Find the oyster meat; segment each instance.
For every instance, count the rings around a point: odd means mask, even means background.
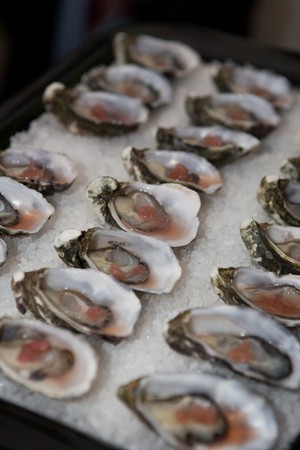
[[[5,234],[15,235],[18,234],[30,234],[38,232],[41,228],[54,212],[54,209],[52,205],[48,203],[40,193],[21,184],[7,177],[0,177],[0,231]]]
[[[300,389],[300,344],[295,336],[287,329],[265,314],[250,308],[243,308],[236,306],[223,305],[207,308],[196,308],[183,312],[170,321],[165,332],[165,337],[169,345],[174,349],[182,353],[206,359],[211,359],[223,363],[239,373],[271,384],[290,389]]]
[[[62,191],[68,188],[74,181],[77,175],[73,164],[69,157],[63,153],[59,153],[38,149],[9,149],[0,153],[0,174],[12,178],[21,183],[46,195],[52,194],[58,191]]]
[[[272,449],[277,439],[278,429],[274,413],[264,398],[253,392],[248,390],[238,382],[221,378],[211,374],[202,374],[185,373],[181,374],[155,374],[151,376],[137,379],[120,388],[118,395],[143,421],[169,444],[183,450],[207,450],[211,449],[244,450],[265,450]]]
[[[175,182],[181,184],[197,191],[212,194],[222,186],[222,180],[219,171],[209,162],[204,158],[190,153],[175,151],[148,149],[137,149],[133,147],[127,147],[122,154],[123,164],[130,175],[136,180],[148,183],[159,184],[167,182]]]
[[[274,108],[286,110],[291,108],[292,102],[292,89],[291,85],[286,77],[277,74],[266,70],[259,70],[250,65],[238,66],[229,62],[222,65],[216,74],[213,78],[215,83],[221,91],[228,91],[236,93],[247,93],[256,95],[263,98],[273,104]]]
[[[259,140],[255,137],[249,134],[219,126],[199,127],[187,126],[189,127],[157,128],[156,138],[159,149],[167,149],[191,152],[207,159],[216,165],[221,165],[243,156],[256,149],[259,145]]]
[[[114,45],[115,58],[118,64],[123,64],[131,62],[162,73],[179,77],[183,77],[189,74],[199,67],[201,61],[198,53],[187,45],[180,42],[166,40],[151,36],[145,35],[130,35],[124,32],[115,34]]]
[[[141,309],[140,302],[132,290],[117,282],[113,277],[92,269],[81,269],[63,268],[57,269],[43,268],[32,272],[17,272],[12,279],[12,290],[18,309],[23,315],[29,310],[35,317],[53,325],[66,326],[85,334],[98,334],[108,337],[126,337],[130,335],[137,320]]]
[[[289,225],[299,227],[300,225],[300,183],[293,180],[285,179],[280,179],[274,175],[268,175],[263,178],[257,193],[257,199],[260,204],[273,218],[278,224]]]
[[[259,138],[263,137],[279,125],[280,119],[273,107],[269,102],[255,95],[249,94],[243,94],[224,93],[206,96],[189,95],[186,100],[186,110],[193,124],[198,125],[222,125],[231,128],[250,133]]]
[[[72,89],[66,89],[62,83],[55,82],[48,86],[44,93],[43,99],[46,110],[52,112],[71,132],[76,133],[102,135],[112,136],[121,134],[135,130],[139,124],[146,122],[148,118],[148,110],[139,99],[105,92],[89,92]]]
[[[259,223],[253,219],[242,222],[240,231],[242,239],[248,250],[252,259],[266,269],[278,273],[292,273],[300,275],[300,228],[296,227],[278,225],[270,223]]]
[[[7,246],[4,240],[0,238],[0,266],[4,264],[7,258],[7,252],[8,254]]]
[[[78,397],[89,391],[97,374],[97,359],[94,351],[89,344],[71,332],[54,327],[38,321],[32,321],[24,319],[17,319],[2,317],[0,321],[0,367],[6,376],[32,390],[54,398]]]
[[[91,70],[82,77],[82,82],[86,84],[91,90],[101,90],[138,98],[149,107],[154,108],[170,103],[172,96],[172,88],[170,82],[164,77],[158,73],[138,66],[133,64],[126,64],[128,65],[112,66],[108,67],[102,66],[92,68]]]
[[[91,268],[111,275],[121,282],[130,286],[135,290],[143,291],[157,294],[170,292],[181,275],[181,268],[172,250],[168,244],[153,238],[119,230],[105,230],[98,228],[91,228],[86,231],[81,231],[74,229],[68,229],[63,231],[56,237],[54,245],[56,250],[63,261],[70,267]]]
[[[186,245],[194,239],[198,230],[199,222],[197,217],[201,204],[199,197],[195,192],[179,184],[167,183],[158,186],[137,182],[119,182],[111,177],[102,177],[91,180],[86,189],[86,194],[90,202],[96,209],[101,223],[148,236],[160,239],[175,247]]]
[[[277,320],[287,326],[294,327],[300,325],[300,276],[290,274],[278,276],[274,273],[259,269],[243,267],[236,268],[232,267],[226,268],[218,268],[211,273],[211,279],[212,285],[215,291],[222,299],[226,303],[252,307],[270,315]]]

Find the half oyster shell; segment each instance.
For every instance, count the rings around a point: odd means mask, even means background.
[[[292,104],[292,90],[291,85],[286,77],[277,74],[270,71],[257,69],[250,65],[240,66],[227,62],[220,67],[213,79],[216,84],[221,91],[228,91],[236,93],[247,93],[256,95],[263,98],[273,104],[274,107],[278,109],[289,110]]]
[[[240,231],[242,239],[247,248],[252,259],[266,269],[278,273],[286,274],[289,273],[300,274],[300,228],[296,227],[282,226],[269,223],[259,223],[253,219],[242,222]]]
[[[6,376],[32,390],[54,398],[78,397],[89,391],[97,374],[97,358],[91,346],[80,338],[68,331],[57,328],[38,321],[33,321],[3,317],[0,321],[0,367]]]
[[[35,317],[53,325],[66,326],[85,334],[99,334],[108,337],[126,337],[130,335],[137,320],[141,309],[140,301],[130,289],[119,283],[110,276],[91,269],[74,269],[70,268],[52,269],[43,268],[32,272],[17,272],[12,279],[12,290],[18,309],[23,315],[29,310]]]
[[[160,239],[175,247],[186,245],[194,239],[198,230],[199,222],[197,215],[201,205],[199,197],[195,192],[181,185],[169,183],[157,186],[136,182],[119,182],[111,177],[100,177],[91,181],[86,188],[86,194],[90,202],[96,209],[101,223],[120,228],[126,231],[132,231],[136,233]]]
[[[56,237],[54,245],[56,250],[63,261],[70,267],[91,268],[112,275],[119,281],[128,285],[135,290],[143,291],[158,294],[170,292],[181,275],[181,268],[171,248],[165,243],[159,240],[133,233],[116,230],[105,230],[98,228],[91,228],[86,231],[81,231],[74,229],[68,229],[63,231]]]
[[[146,122],[148,118],[148,110],[139,99],[105,92],[84,92],[74,89],[66,89],[62,83],[55,82],[49,85],[46,89],[44,93],[43,99],[46,110],[51,112],[73,133],[91,134],[113,136],[118,135],[135,130],[139,124]]]
[[[177,448],[185,450],[208,450],[214,448],[232,450],[267,450],[273,448],[278,435],[278,427],[272,410],[264,398],[248,390],[236,381],[227,380],[211,374],[198,374],[187,373],[183,374],[155,374],[151,376],[137,379],[120,388],[118,395],[143,421],[169,444]]]
[[[235,268],[233,267],[215,269],[211,274],[211,280],[214,290],[222,299],[226,303],[252,307],[270,315],[277,320],[287,326],[292,327],[300,325],[300,277],[296,275],[286,275],[278,276],[272,272],[268,272],[263,270],[244,267]]]
[[[6,177],[0,177],[0,231],[5,234],[15,235],[18,234],[30,234],[38,232],[41,228],[54,212],[53,206],[47,202],[41,194],[34,190],[26,187],[16,181]]]
[[[73,164],[69,157],[63,153],[59,153],[38,149],[9,149],[0,153],[0,174],[12,178],[21,183],[46,195],[50,195],[58,191],[62,191],[68,188],[74,181],[77,175]]]
[[[0,238],[0,266],[4,264],[6,261],[8,252],[7,247],[7,246],[4,240]]]
[[[186,100],[186,110],[193,124],[198,125],[222,125],[234,129],[250,133],[259,138],[263,137],[279,125],[280,119],[278,115],[271,104],[265,100],[252,94],[238,94],[227,93],[223,94],[218,94],[207,96],[199,96],[195,94],[189,95]]]
[[[129,174],[136,180],[148,183],[159,184],[169,182],[175,182],[197,191],[212,194],[222,186],[222,180],[219,171],[210,163],[204,158],[190,153],[175,151],[148,149],[137,149],[133,147],[128,147],[123,150],[122,157],[123,163]]]
[[[285,225],[285,224],[293,226],[300,226],[300,183],[289,179],[280,179],[274,175],[268,175],[263,178],[257,193],[257,199],[260,204],[273,218],[277,223]]]
[[[166,342],[174,349],[185,354],[206,359],[213,359],[226,365],[243,375],[255,378],[267,383],[290,389],[300,389],[300,344],[293,334],[268,316],[253,309],[225,305],[208,308],[196,308],[183,312],[170,321],[165,332]]]
[[[218,166],[227,163],[248,153],[255,150],[259,145],[259,140],[252,135],[242,132],[231,130],[227,128],[219,126],[213,126],[209,127],[189,127],[157,128],[156,138],[159,149],[167,149],[191,152],[205,158]]]
[[[130,35],[122,32],[115,35],[114,42],[114,46],[115,58],[118,64],[123,64],[131,62],[162,73],[179,77],[183,77],[194,71],[200,64],[200,57],[198,53],[189,46],[177,41],[170,41],[147,35]]]
[[[172,88],[170,82],[164,77],[156,72],[138,66],[133,64],[106,67],[104,66],[94,67],[82,77],[82,82],[86,84],[91,90],[102,90],[132,97],[139,98],[143,103],[152,108],[156,108],[163,105],[170,103],[172,96]]]

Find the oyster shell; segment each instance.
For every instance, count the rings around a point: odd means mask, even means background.
[[[68,188],[74,181],[77,176],[73,163],[68,156],[62,153],[57,153],[39,149],[9,149],[0,153],[0,174],[12,178],[21,183],[46,195],[52,194],[58,191],[62,191]]]
[[[290,389],[300,389],[300,344],[295,336],[287,329],[266,315],[250,308],[244,308],[233,306],[224,305],[207,308],[196,308],[183,312],[170,321],[165,332],[166,341],[174,349],[185,354],[206,359],[212,359],[222,363],[243,375],[249,376],[267,383]]]
[[[7,246],[4,240],[0,238],[0,266],[4,264],[7,258],[7,252],[8,254]]]
[[[204,158],[190,153],[175,151],[148,149],[137,149],[133,147],[126,147],[122,154],[123,164],[130,175],[136,180],[148,183],[159,184],[167,182],[175,182],[197,191],[212,194],[222,186],[222,180],[219,171],[210,163]]]
[[[61,258],[68,266],[84,268],[89,267],[112,275],[118,280],[132,287],[133,289],[157,294],[170,292],[181,275],[181,268],[171,248],[166,243],[153,238],[119,230],[105,230],[98,228],[91,228],[86,231],[81,231],[74,229],[68,229],[61,232],[56,238],[54,244],[56,250]]]
[[[82,77],[82,82],[86,84],[91,90],[101,90],[138,98],[149,107],[154,108],[170,103],[172,96],[172,88],[170,82],[164,77],[158,73],[138,66],[133,64],[106,67],[104,66],[94,67]]]
[[[74,89],[66,89],[62,83],[55,82],[49,85],[46,89],[44,93],[43,99],[46,110],[52,112],[71,132],[75,133],[103,135],[111,136],[118,135],[135,130],[139,124],[146,122],[148,118],[148,110],[139,99],[105,92],[84,92]]]
[[[220,67],[213,79],[216,84],[221,91],[228,91],[236,93],[247,93],[256,95],[263,98],[273,104],[274,108],[286,110],[291,108],[292,102],[292,89],[291,85],[286,77],[277,74],[270,71],[257,69],[250,65],[240,66],[227,62]]]
[[[279,125],[280,119],[278,115],[271,104],[265,100],[252,94],[239,94],[225,93],[206,96],[189,95],[186,100],[186,110],[193,124],[198,125],[212,125],[217,124],[250,133],[259,138],[263,137]]]
[[[280,179],[274,175],[269,175],[262,178],[257,194],[257,199],[260,204],[274,219],[277,223],[286,225],[296,226],[300,226],[300,183],[289,179]]]
[[[248,390],[238,382],[221,378],[211,374],[198,374],[186,373],[184,374],[157,374],[132,381],[119,389],[118,395],[143,421],[169,444],[177,448],[185,450],[207,450],[211,449],[244,450],[267,450],[273,448],[278,435],[278,429],[274,413],[264,398]]]
[[[115,35],[114,42],[114,46],[115,58],[118,64],[124,64],[128,62],[132,62],[153,70],[166,74],[178,77],[183,77],[191,73],[199,66],[201,61],[198,53],[190,47],[180,42],[166,40],[146,35],[130,35],[122,32]]]
[[[53,269],[43,268],[38,270],[25,273],[20,271],[13,276],[11,286],[18,310],[23,314],[29,310],[35,317],[53,325],[68,326],[77,331],[87,334],[98,334],[109,337],[126,337],[130,335],[137,320],[141,309],[140,301],[130,289],[119,283],[109,275],[90,269],[77,269],[67,268]]]
[[[38,232],[41,228],[54,212],[53,206],[47,202],[41,194],[34,190],[26,187],[16,181],[6,177],[0,177],[0,231],[3,233],[12,235],[21,234],[30,234]]]
[[[300,157],[296,157],[294,158],[289,158],[285,161],[282,164],[281,169],[282,173],[297,181],[300,181]]]
[[[219,126],[213,126],[209,127],[187,127],[157,128],[156,139],[160,149],[167,149],[191,152],[207,159],[216,165],[221,165],[245,155],[250,152],[255,150],[259,145],[259,140],[252,135],[242,132],[231,130],[227,128]]]
[[[197,215],[201,205],[199,197],[195,192],[181,185],[169,183],[157,186],[138,182],[119,182],[111,177],[100,177],[91,181],[86,188],[86,194],[90,202],[96,209],[101,223],[148,236],[160,239],[175,247],[186,245],[194,239],[198,230],[199,222]]]
[[[283,275],[279,276],[271,272],[263,270],[244,267],[235,268],[233,267],[215,269],[211,274],[211,279],[212,285],[215,291],[222,299],[225,303],[245,306],[249,306],[269,314],[274,318],[285,325],[291,327],[300,325],[300,277],[296,275]]]
[[[3,317],[0,321],[0,367],[5,374],[14,381],[45,395],[56,398],[76,397],[82,395],[89,391],[97,374],[97,358],[91,346],[71,332],[54,327],[38,321],[33,321]]]
[[[242,222],[240,231],[242,239],[248,250],[252,259],[266,269],[280,274],[281,273],[285,274],[289,273],[300,274],[300,228],[287,226],[282,226],[270,223],[259,223],[253,219]]]

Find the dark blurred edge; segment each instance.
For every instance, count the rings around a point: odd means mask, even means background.
[[[0,106],[0,145],[2,149],[8,146],[10,136],[27,128],[31,120],[38,116],[43,111],[42,94],[46,86],[53,81],[60,81],[70,86],[79,81],[81,74],[89,68],[97,64],[108,63],[114,59],[111,44],[113,35],[118,31],[126,31],[134,33],[146,33],[159,36],[163,38],[180,40],[194,47],[201,55],[204,60],[223,60],[231,59],[240,63],[248,62],[258,67],[274,70],[288,77],[293,84],[300,86],[300,54],[275,49],[255,42],[248,39],[193,25],[149,24],[126,24],[122,26],[94,34],[60,63],[47,72],[33,83]],[[24,442],[30,443],[30,450],[53,450],[120,450],[113,446],[95,440],[61,424],[4,401],[0,401],[0,448],[4,450],[24,450]],[[289,450],[300,450],[300,435],[292,444]]]

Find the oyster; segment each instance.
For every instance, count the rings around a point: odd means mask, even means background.
[[[137,320],[141,309],[140,301],[130,289],[116,281],[113,277],[91,269],[74,269],[70,268],[52,269],[43,268],[32,272],[17,272],[12,279],[12,289],[18,310],[24,315],[29,309],[35,317],[53,325],[68,326],[79,332],[87,334],[98,334],[109,337],[126,337],[130,335]]]
[[[120,388],[118,395],[143,421],[169,444],[183,450],[207,450],[211,449],[244,450],[267,450],[273,448],[278,436],[278,429],[274,413],[264,398],[245,388],[240,383],[210,374],[201,374],[186,373],[182,374],[155,374],[151,376],[137,379]]]
[[[280,179],[274,175],[264,176],[257,193],[257,199],[260,204],[274,219],[278,224],[285,224],[293,226],[300,226],[300,183],[289,179]]]
[[[139,99],[105,92],[84,92],[74,89],[66,89],[62,83],[55,82],[49,85],[44,92],[43,100],[46,109],[56,115],[61,122],[68,127],[69,131],[76,133],[114,136],[135,130],[139,124],[146,122],[148,118],[148,110]]]
[[[216,74],[213,78],[215,83],[221,91],[228,91],[238,93],[247,93],[256,95],[263,98],[273,104],[274,108],[287,110],[292,106],[292,89],[290,84],[286,77],[277,74],[266,70],[259,70],[250,65],[240,66],[230,63],[226,63],[221,66]]]
[[[12,235],[19,234],[30,234],[38,232],[41,228],[54,212],[53,206],[47,202],[41,194],[32,189],[26,187],[16,181],[6,177],[0,177],[0,231],[3,233]]]
[[[203,157],[217,165],[222,165],[255,150],[259,145],[259,140],[252,135],[242,132],[232,130],[219,126],[213,126],[209,127],[187,127],[157,128],[156,138],[159,148],[191,152]]]
[[[283,275],[279,276],[271,272],[258,269],[243,267],[236,268],[230,267],[228,268],[219,268],[213,271],[211,275],[211,279],[212,285],[215,291],[222,299],[226,303],[252,307],[271,315],[280,322],[287,326],[292,327],[300,325],[300,277],[296,275]]]
[[[8,254],[7,247],[7,246],[4,240],[2,239],[0,239],[0,266],[4,264],[7,258],[7,252]]]
[[[181,184],[197,191],[212,194],[222,186],[222,181],[219,171],[210,163],[204,158],[190,153],[175,151],[147,149],[137,149],[132,147],[128,147],[122,152],[122,157],[124,165],[129,174],[136,180],[148,183],[158,184],[166,182],[175,182]]]
[[[97,358],[91,346],[72,333],[37,321],[33,321],[3,317],[0,321],[0,367],[9,378],[33,390],[54,398],[78,397],[89,391],[97,373]]]
[[[242,239],[248,250],[252,259],[260,265],[268,270],[279,273],[289,273],[300,274],[300,228],[287,226],[282,226],[270,223],[259,223],[253,219],[244,221],[240,230]]]
[[[115,58],[118,64],[123,64],[131,62],[162,73],[179,77],[183,77],[194,71],[200,64],[200,57],[198,53],[190,47],[180,42],[166,40],[146,35],[129,35],[123,32],[115,34],[114,45]]]
[[[289,158],[285,161],[283,163],[281,167],[281,169],[282,173],[288,176],[292,179],[299,181],[300,181],[300,157],[297,157],[293,158]]]
[[[279,125],[280,119],[273,107],[269,102],[261,98],[251,94],[239,94],[225,93],[206,96],[189,95],[186,100],[186,110],[193,124],[198,125],[212,125],[217,124],[250,133],[259,138],[263,137]]]
[[[197,215],[201,205],[199,197],[195,192],[181,185],[169,183],[157,186],[136,182],[119,182],[111,177],[102,177],[91,180],[86,189],[86,194],[90,202],[96,209],[102,224],[106,224],[129,231],[160,239],[175,247],[186,245],[194,239],[198,230],[199,222]]]
[[[89,267],[111,275],[136,290],[149,292],[157,294],[170,292],[181,275],[181,268],[171,248],[165,243],[159,240],[129,232],[118,230],[105,230],[98,228],[91,228],[86,231],[81,231],[74,229],[68,229],[63,231],[56,237],[54,245],[56,250],[61,258],[68,266],[84,268]]]
[[[207,308],[196,308],[183,312],[169,322],[165,333],[165,337],[169,345],[174,349],[185,354],[199,356],[205,359],[212,359],[225,364],[241,374],[255,378],[267,383],[290,389],[300,389],[300,344],[297,339],[287,328],[283,327],[266,315],[253,309],[224,305]]]
[[[172,96],[172,88],[170,82],[164,77],[156,72],[131,64],[127,65],[115,66],[107,67],[103,66],[95,67],[82,77],[82,82],[86,84],[91,90],[101,90],[138,98],[145,104],[152,108],[156,108],[163,105],[170,103]]]
[[[77,175],[73,163],[66,154],[37,149],[9,149],[0,153],[0,174],[7,176],[16,180],[27,186],[36,190],[46,195],[52,194],[57,191],[62,191],[68,188],[74,181]]]

